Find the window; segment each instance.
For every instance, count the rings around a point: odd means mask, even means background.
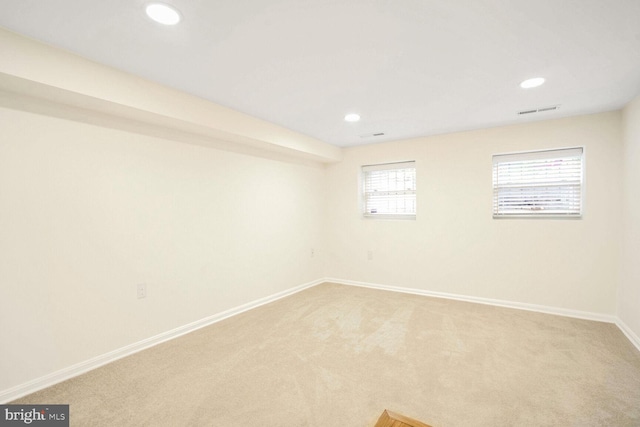
[[[415,161],[362,166],[364,216],[369,217],[404,219],[415,219],[416,211],[416,176]]]
[[[582,213],[583,167],[583,147],[498,155],[493,155],[493,218],[508,217],[530,216],[545,217],[553,216],[560,217],[580,217]]]

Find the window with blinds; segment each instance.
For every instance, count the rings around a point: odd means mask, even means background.
[[[508,217],[554,216],[561,217],[578,217],[582,216],[583,186],[583,147],[498,155],[493,155],[493,218]]]
[[[416,176],[415,161],[362,166],[363,196],[364,216],[371,217],[403,219],[415,219],[416,213]]]

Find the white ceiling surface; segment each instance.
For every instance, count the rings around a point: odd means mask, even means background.
[[[179,10],[184,18],[178,26],[166,27],[149,20],[144,13],[145,0],[0,0],[0,26],[76,53],[93,60],[178,89],[339,146],[346,146],[618,109],[640,92],[640,0],[224,0],[165,0]],[[523,79],[544,76],[548,81],[540,88],[525,90],[518,86]],[[518,117],[516,111],[560,104],[560,110]],[[358,124],[342,121],[347,112],[358,112],[363,118]],[[386,136],[363,138],[359,135],[384,132]]]

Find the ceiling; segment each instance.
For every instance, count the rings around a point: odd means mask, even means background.
[[[640,0],[339,0],[163,0],[179,9],[184,20],[176,26],[166,27],[147,19],[144,0],[0,0],[0,26],[76,53],[89,59],[164,84],[341,147],[619,109],[640,92]],[[546,77],[546,83],[537,89],[522,89],[518,84],[529,77]],[[561,105],[558,110],[520,116],[518,111]],[[357,123],[344,122],[343,117],[354,111],[363,118]]]

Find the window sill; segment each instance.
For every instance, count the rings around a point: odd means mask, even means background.
[[[502,215],[493,215],[493,219],[557,219],[574,220],[578,220],[583,219],[583,214],[577,215],[548,214],[504,214]]]
[[[363,218],[368,219],[372,219],[393,220],[416,220],[416,215],[406,215],[386,214],[363,214]]]

